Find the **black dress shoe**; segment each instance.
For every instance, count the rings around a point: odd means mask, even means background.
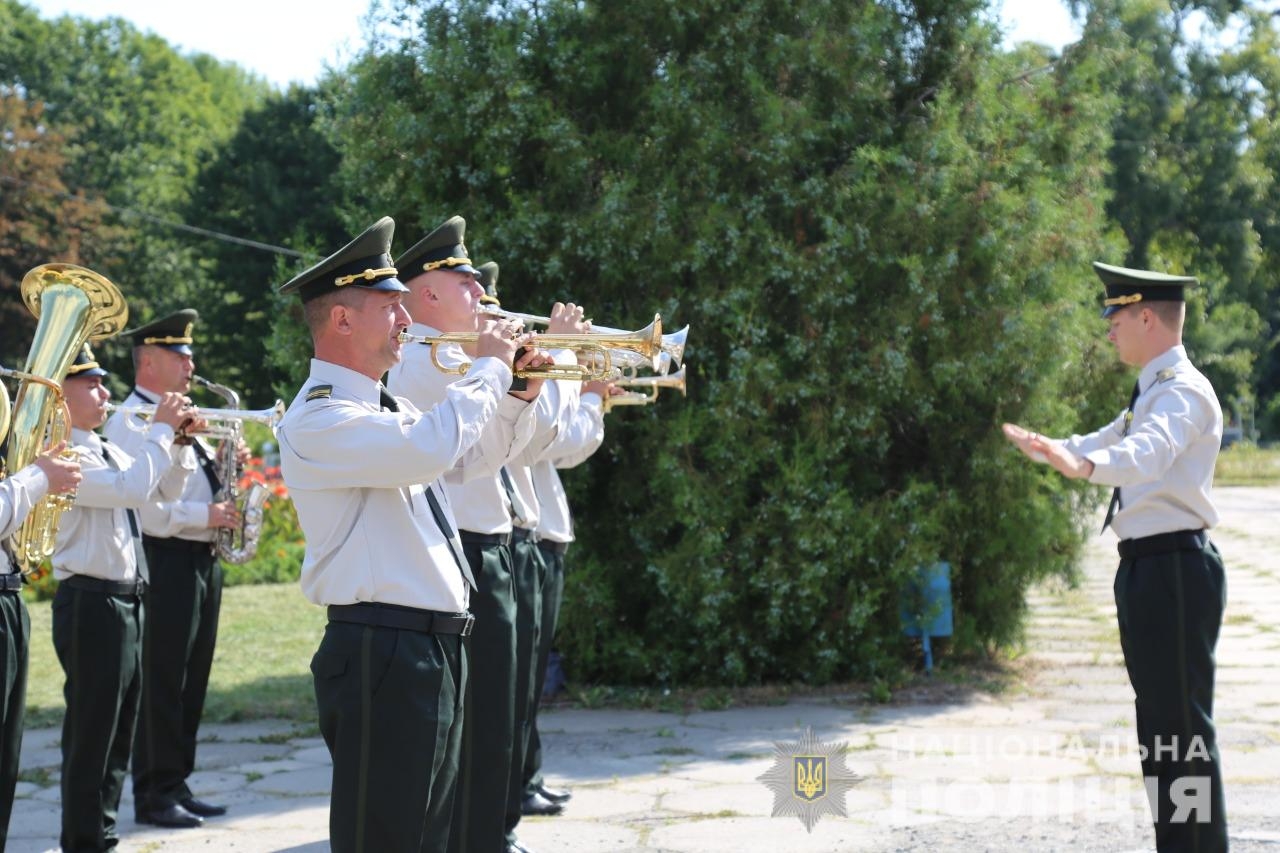
[[[565,790],[551,789],[544,784],[536,788],[536,792],[546,799],[554,803],[564,803],[568,801],[572,798],[572,792]]]
[[[544,797],[539,793],[535,792],[526,795],[522,802],[521,811],[522,815],[531,816],[550,816],[560,814],[565,807],[560,803],[552,802]]]
[[[194,828],[203,825],[203,819],[189,811],[180,804],[175,803],[166,807],[138,812],[136,821],[141,824],[149,824],[169,828]]]
[[[193,814],[203,817],[215,817],[225,815],[228,809],[225,806],[210,804],[192,797],[181,801],[181,806]]]

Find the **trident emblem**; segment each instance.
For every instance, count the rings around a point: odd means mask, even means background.
[[[826,756],[803,755],[793,757],[795,772],[795,785],[794,792],[796,796],[811,802],[824,797],[827,791],[826,784]]]

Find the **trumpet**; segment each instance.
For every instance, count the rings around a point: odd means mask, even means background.
[[[682,396],[687,396],[686,367],[681,367],[677,372],[662,376],[650,376],[627,378],[618,381],[616,386],[628,389],[652,389],[655,397],[658,388],[668,388],[678,390]]]
[[[625,378],[615,383],[618,388],[630,389],[621,394],[608,396],[602,401],[605,413],[615,406],[626,405],[646,405],[656,402],[660,388],[671,388],[679,391],[683,397],[687,395],[686,369],[682,366],[677,372],[667,375]]]
[[[660,334],[660,348],[678,368],[682,363],[684,350],[690,326],[686,326],[674,333]],[[509,311],[492,304],[481,305],[481,312],[504,319],[518,320],[528,325],[547,325],[550,321],[549,317]],[[627,334],[623,330],[592,324],[591,335],[608,335]],[[659,369],[656,362],[653,369]]]
[[[273,406],[259,410],[243,410],[212,408],[199,408],[195,410],[195,417],[205,420],[210,427],[200,435],[218,439],[230,438],[239,435],[238,424],[245,422],[254,422],[266,425],[274,432],[285,415],[286,408],[283,400],[277,400]],[[107,413],[120,413],[146,420],[155,415],[156,405],[125,406],[107,402]]]
[[[654,403],[657,397],[657,388],[650,393],[639,391],[627,391],[619,394],[607,396],[602,403],[604,413],[608,413],[616,406],[648,405]]]
[[[653,322],[644,328],[633,332],[550,335],[539,335],[534,339],[537,345],[555,349],[568,349],[585,355],[584,364],[552,365],[518,371],[516,375],[521,377],[577,381],[610,380],[619,377],[620,371],[614,364],[614,359],[634,361],[633,355],[642,356],[645,363],[656,369],[660,362],[662,333],[660,315],[655,315]],[[451,333],[434,336],[413,335],[403,331],[398,337],[402,344],[412,343],[431,346],[431,359],[435,367],[443,372],[462,375],[466,373],[468,364],[448,369],[439,362],[438,347],[449,344],[470,345],[478,341],[479,333]]]

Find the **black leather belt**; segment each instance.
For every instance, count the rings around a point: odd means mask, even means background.
[[[175,537],[156,537],[144,535],[144,543],[153,547],[171,550],[206,552],[212,552],[215,546],[214,542],[191,540]]]
[[[139,579],[135,581],[114,581],[76,574],[72,574],[60,583],[72,588],[112,595],[141,597],[146,589],[146,582]]]
[[[0,592],[14,592],[21,591],[23,584],[23,579],[21,574],[18,573],[0,574]]]
[[[542,548],[560,556],[564,556],[569,548],[570,543],[566,542],[558,542],[545,539],[541,539],[538,544]]]
[[[1185,530],[1138,538],[1121,540],[1117,545],[1120,558],[1126,560],[1181,551],[1202,551],[1208,542],[1208,533],[1204,530]]]
[[[538,539],[536,532],[532,529],[519,527],[514,527],[511,535],[513,541],[533,541],[536,543]]]
[[[379,603],[358,603],[349,605],[328,605],[327,614],[330,621],[354,623],[378,627],[385,627],[431,634],[457,634],[465,637],[471,634],[475,617],[469,613],[446,613]]]
[[[460,533],[460,539],[464,545],[490,546],[501,545],[509,545],[511,540],[511,533],[496,533],[488,534],[462,530]]]

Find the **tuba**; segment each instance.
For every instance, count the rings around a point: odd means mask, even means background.
[[[221,560],[231,564],[243,564],[255,556],[263,522],[264,506],[270,492],[261,484],[254,481],[244,493],[239,487],[244,471],[237,452],[243,436],[243,421],[252,420],[267,424],[274,432],[284,414],[284,403],[278,400],[272,408],[256,412],[238,411],[240,396],[227,386],[216,383],[197,375],[192,375],[192,382],[223,398],[230,410],[201,410],[200,417],[210,422],[210,435],[221,439],[214,462],[222,489],[214,497],[214,502],[233,501],[241,515],[240,528],[218,528],[215,548]]]
[[[17,471],[32,463],[41,452],[69,438],[71,426],[60,384],[78,351],[87,343],[114,335],[127,323],[128,309],[120,290],[103,276],[85,268],[61,262],[37,266],[24,276],[20,289],[24,302],[39,322],[24,369],[7,373],[20,381],[12,407],[11,426],[5,463],[8,470]],[[60,515],[73,504],[69,495],[48,495],[35,507],[9,541],[15,563],[20,570],[29,572],[54,553]]]

